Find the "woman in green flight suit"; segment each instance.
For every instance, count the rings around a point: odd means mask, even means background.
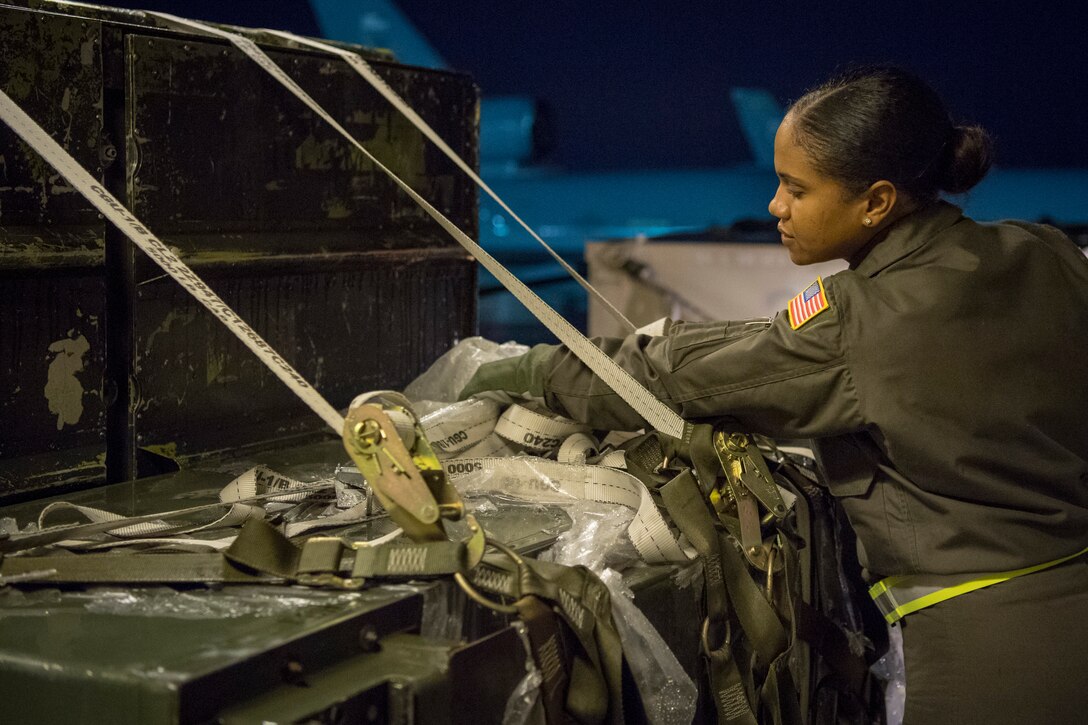
[[[835,259],[848,260],[850,269],[813,283],[767,324],[674,322],[664,335],[597,340],[599,346],[688,421],[730,416],[752,431],[782,438],[810,438],[830,491],[839,498],[858,536],[860,560],[871,582],[904,576],[893,610],[925,584],[940,592],[936,603],[901,616],[906,668],[906,723],[1071,723],[1088,721],[1088,555],[1088,485],[1088,259],[1068,238],[1050,227],[1018,222],[977,224],[938,195],[965,192],[981,180],[991,164],[991,143],[984,129],[953,125],[940,98],[927,84],[901,69],[879,68],[852,73],[808,92],[790,108],[775,137],[775,167],[780,183],[769,206],[792,260],[800,265]],[[536,346],[527,355],[482,366],[461,396],[493,389],[543,398],[549,409],[600,428],[635,430],[645,426],[639,416],[562,346]]]

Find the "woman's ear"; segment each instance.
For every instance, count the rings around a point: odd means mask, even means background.
[[[893,218],[893,213],[899,200],[896,188],[889,180],[879,180],[871,185],[865,193],[865,217],[872,220],[870,225],[875,228],[880,226],[885,220]]]

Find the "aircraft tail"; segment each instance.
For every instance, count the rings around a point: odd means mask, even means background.
[[[733,87],[730,92],[730,97],[737,113],[740,124],[757,166],[768,168],[773,167],[773,156],[774,136],[785,112],[782,107],[770,92],[764,89]]]

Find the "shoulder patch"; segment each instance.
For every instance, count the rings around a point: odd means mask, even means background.
[[[788,307],[789,321],[792,329],[798,329],[821,312],[830,308],[821,278],[818,277],[816,281],[789,301]]]

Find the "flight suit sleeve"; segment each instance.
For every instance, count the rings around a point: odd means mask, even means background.
[[[832,277],[824,281],[830,306],[794,330],[785,311],[774,319],[709,323],[674,323],[665,336],[655,337],[634,334],[625,338],[603,338],[594,341],[656,396],[689,421],[730,416],[750,431],[780,437],[818,437],[860,430],[864,425],[843,342],[843,312]],[[561,346],[554,354],[545,377],[545,399],[550,408],[596,428],[630,430],[645,427],[645,422],[572,354]]]

